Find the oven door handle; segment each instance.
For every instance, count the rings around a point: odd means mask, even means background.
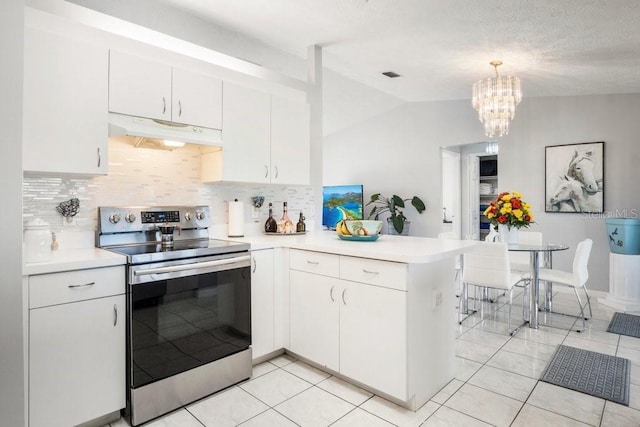
[[[234,264],[247,261],[250,261],[250,255],[243,256],[196,263],[169,266],[139,270],[134,271],[134,275],[137,276],[149,275],[167,273],[184,271],[189,270],[196,270],[219,266]]]

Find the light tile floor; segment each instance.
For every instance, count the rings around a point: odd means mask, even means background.
[[[615,310],[599,304],[592,298],[593,316],[582,333],[569,331],[582,324],[569,316],[541,314],[541,320],[550,326],[541,326],[538,330],[523,328],[513,338],[507,331],[507,306],[501,300],[494,304],[485,304],[484,317],[477,313],[464,320],[456,329],[456,377],[421,408],[415,412],[404,409],[366,391],[285,355],[255,366],[250,380],[210,396],[148,423],[144,427],[291,426],[498,426],[640,426],[640,339],[607,333],[606,329]],[[538,381],[559,343],[631,359],[632,365],[629,407]],[[570,313],[577,313],[575,297],[571,294],[557,293],[554,297],[554,311]],[[514,301],[513,318],[516,324],[522,309],[520,296]],[[109,426],[122,427],[129,425],[122,419]]]

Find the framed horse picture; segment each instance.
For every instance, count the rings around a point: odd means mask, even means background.
[[[574,144],[550,146],[545,146],[545,212],[580,213],[603,213],[604,209],[604,142],[591,142]]]

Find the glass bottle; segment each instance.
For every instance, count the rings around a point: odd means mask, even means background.
[[[304,221],[305,217],[303,215],[302,210],[300,213],[299,220],[296,226],[296,232],[298,233],[302,233],[306,231],[306,225]]]
[[[292,222],[289,218],[288,215],[288,211],[287,202],[283,202],[283,215],[280,221],[280,224],[278,224],[279,232],[287,234],[293,233],[295,232],[295,228]]]
[[[278,225],[276,221],[273,217],[272,203],[269,203],[269,216],[265,223],[265,233],[276,233],[277,231]]]

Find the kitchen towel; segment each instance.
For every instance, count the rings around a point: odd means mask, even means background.
[[[244,237],[244,209],[243,202],[238,202],[237,199],[234,201],[230,201],[228,204],[228,237]]]

